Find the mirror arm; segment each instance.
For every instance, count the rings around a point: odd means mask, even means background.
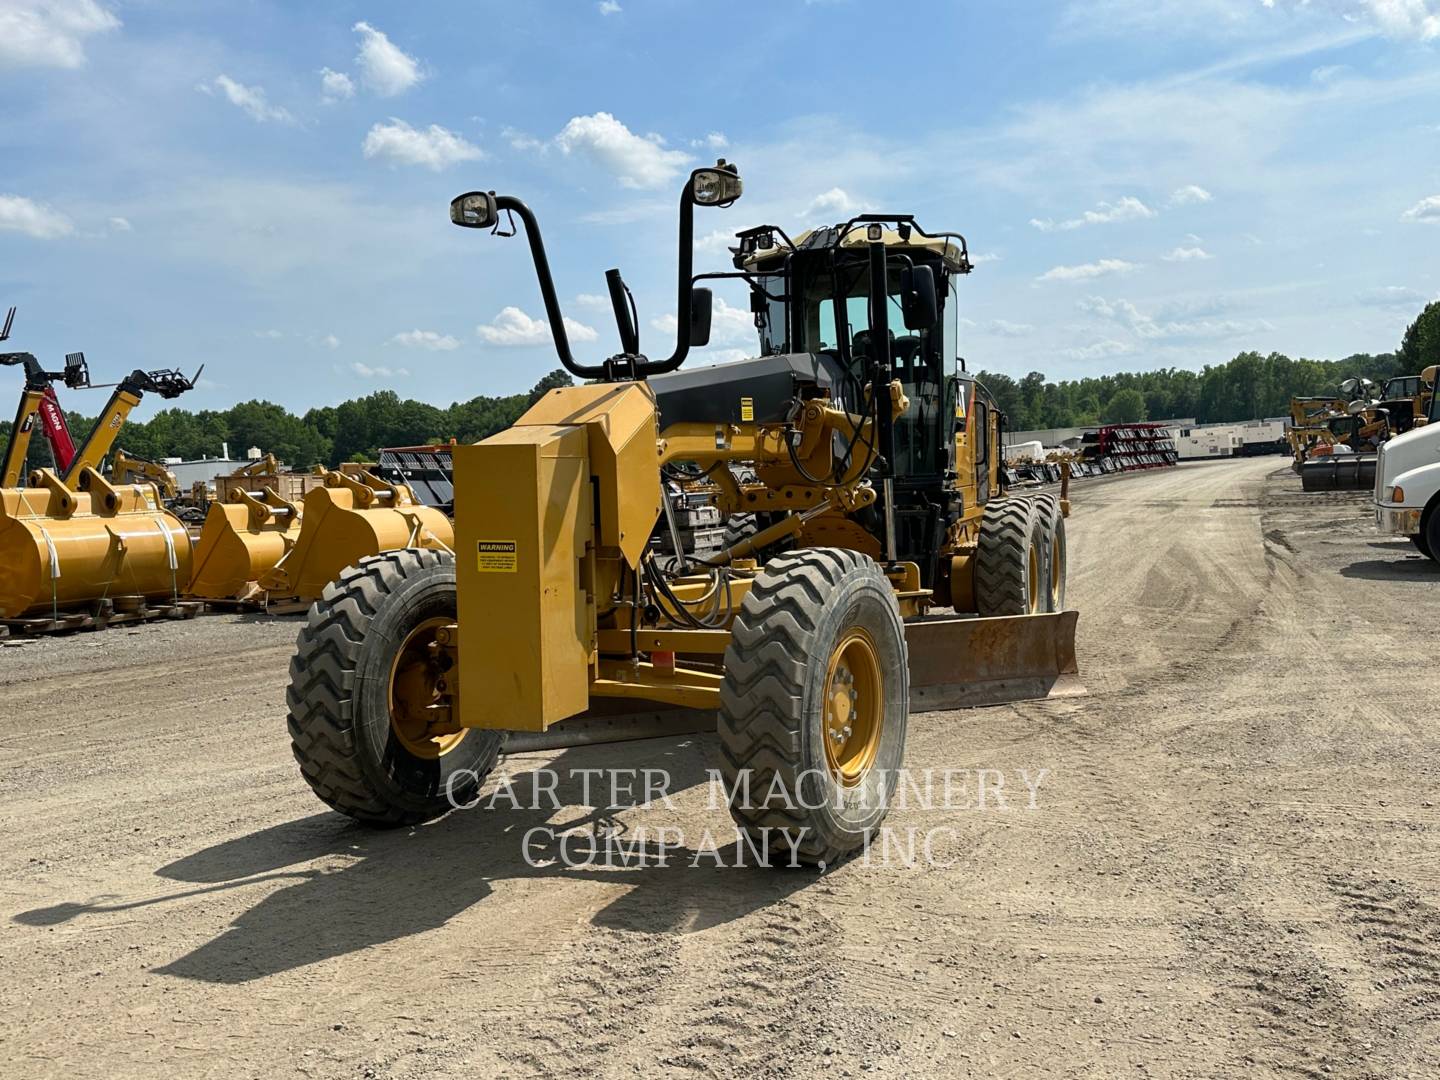
[[[605,376],[606,368],[602,365],[587,365],[578,363],[572,355],[542,236],[535,216],[521,199],[506,195],[500,195],[496,197],[496,210],[512,212],[520,217],[525,230],[542,295],[556,353],[562,364],[572,375],[581,378],[598,378]]]
[[[687,181],[681,194],[678,249],[677,294],[677,326],[675,350],[669,358],[659,361],[643,361],[635,365],[636,373],[641,376],[670,372],[680,367],[688,355],[690,348],[689,332],[693,289],[693,221],[694,213],[693,184]]]

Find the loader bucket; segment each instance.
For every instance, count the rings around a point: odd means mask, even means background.
[[[153,484],[109,485],[95,473],[91,490],[72,491],[50,470],[39,471],[40,487],[0,489],[0,619],[29,619],[91,610],[102,604],[174,603],[191,574],[191,543],[183,523],[159,505]]]
[[[1075,654],[1076,610],[1055,613],[986,618],[950,616],[926,617],[906,621],[906,633],[910,662],[911,713],[957,709],[1081,693]]]
[[[194,573],[186,593],[204,600],[248,602],[262,599],[264,594],[259,583],[295,544],[300,532],[302,517],[299,507],[268,489],[255,491],[231,491],[229,502],[211,504],[194,551]]]
[[[320,596],[324,588],[361,559],[388,551],[412,547],[452,551],[454,543],[453,525],[441,511],[419,504],[406,484],[390,484],[365,471],[354,476],[332,471],[326,475],[326,486],[313,489],[305,495],[300,530],[291,549],[258,581],[272,601],[297,600],[309,603]]]

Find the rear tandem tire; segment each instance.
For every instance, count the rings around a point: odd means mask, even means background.
[[[892,586],[876,562],[857,552],[836,548],[810,548],[778,556],[766,565],[741,606],[726,653],[718,725],[724,781],[730,791],[731,816],[756,850],[767,851],[771,862],[789,861],[826,867],[859,850],[887,815],[903,758],[909,702],[908,650]]]
[[[979,615],[989,617],[1031,614],[1043,611],[1045,595],[1043,581],[1046,562],[1042,540],[1042,513],[1035,499],[1022,496],[990,501],[985,507],[979,534],[974,580],[976,606]]]
[[[484,776],[494,768],[500,744],[499,734],[475,729],[428,739],[405,730],[405,714],[393,695],[410,693],[413,677],[423,678],[426,628],[454,621],[456,614],[455,567],[451,553],[407,548],[370,557],[345,570],[311,607],[291,664],[287,700],[292,748],[305,780],[326,805],[369,826],[396,827],[428,821],[472,800]]]
[[[1034,497],[1042,521],[1041,538],[1043,558],[1042,610],[1046,612],[1064,611],[1068,557],[1065,523],[1058,496],[1045,492]]]

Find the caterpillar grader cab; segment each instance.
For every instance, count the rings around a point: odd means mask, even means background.
[[[62,629],[109,619],[115,612],[131,614],[159,603],[176,610],[190,571],[190,541],[184,525],[163,507],[153,483],[113,484],[98,468],[110,452],[128,415],[147,392],[171,399],[191,389],[195,381],[171,370],[136,371],[117,384],[103,413],[63,474],[46,468],[34,471],[26,488],[0,488],[0,618],[21,629]]]
[[[344,572],[311,608],[290,669],[289,730],[303,777],[328,806],[374,826],[403,826],[436,817],[471,798],[509,739],[547,738],[552,746],[594,741],[592,726],[628,709],[666,709],[713,724],[738,837],[780,859],[825,865],[858,850],[885,818],[903,760],[910,712],[1047,696],[1073,682],[1076,612],[1065,610],[1065,524],[1054,497],[1019,498],[1003,490],[1000,445],[1003,419],[984,387],[957,364],[959,288],[971,265],[962,235],[925,232],[911,215],[866,215],[791,240],[776,226],[738,232],[733,270],[691,273],[695,208],[727,207],[743,194],[739,171],[724,162],[691,174],[680,196],[676,342],[665,359],[642,353],[634,304],[618,270],[606,274],[621,352],[592,364],[573,357],[537,217],[516,197],[475,190],[453,200],[450,217],[458,226],[527,239],[558,358],[581,384],[548,391],[507,431],[454,450],[455,552],[402,550],[371,558]],[[679,371],[692,348],[708,342],[713,278],[738,282],[750,291],[760,340],[756,358],[702,370]],[[726,520],[752,514],[754,528],[722,551],[697,556],[679,537],[675,491],[709,492]]]
[[[50,447],[53,463],[57,471],[67,471],[75,456],[74,443],[54,388],[55,381],[62,381],[68,389],[81,389],[90,387],[88,368],[83,353],[68,354],[62,371],[47,371],[33,354],[26,352],[0,353],[0,366],[21,366],[25,374],[25,384],[11,429],[11,436],[0,464],[0,488],[18,487],[26,474],[26,460],[37,424],[43,430]],[[15,312],[12,307],[6,320],[0,340],[8,338]]]

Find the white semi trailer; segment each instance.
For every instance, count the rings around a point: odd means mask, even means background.
[[[1433,560],[1440,562],[1440,392],[1431,397],[1428,421],[1380,445],[1376,465],[1375,510],[1377,528],[1382,534],[1408,536],[1418,549]],[[1436,378],[1437,366],[1430,366],[1422,376],[1433,388]]]

